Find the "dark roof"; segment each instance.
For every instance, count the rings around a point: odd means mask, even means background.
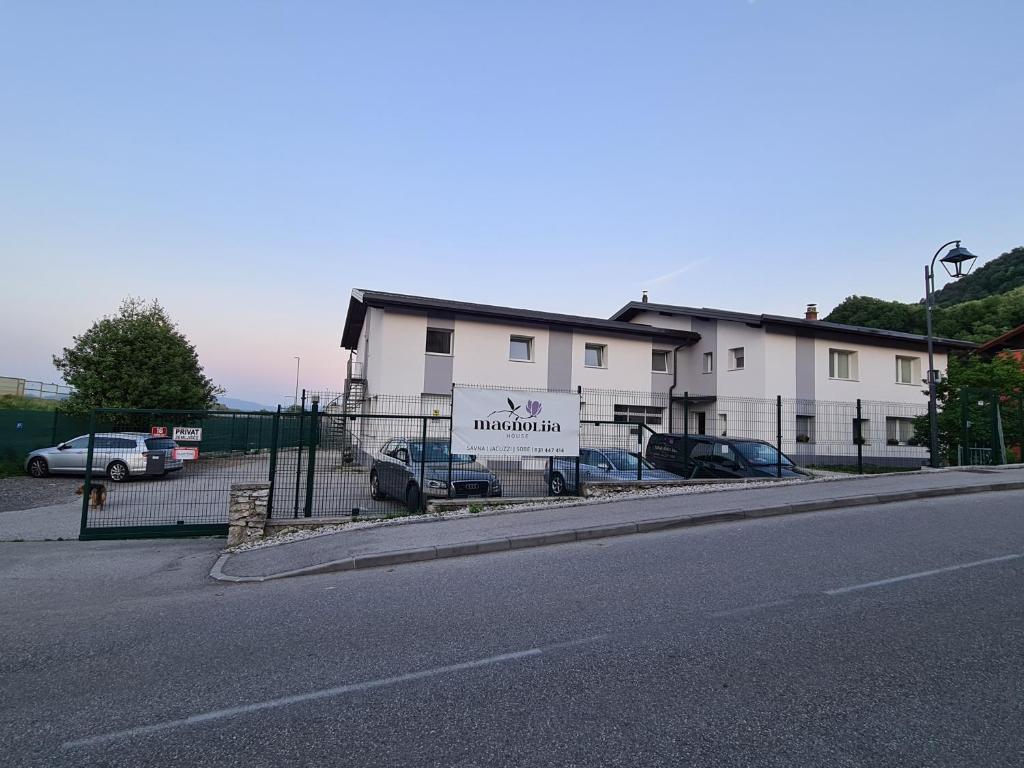
[[[1024,324],[1010,330],[1003,334],[984,343],[978,348],[978,352],[984,355],[993,355],[1001,351],[1008,349],[1017,349],[1024,348]]]
[[[816,336],[828,338],[858,338],[889,346],[906,346],[915,347],[927,345],[926,337],[922,335],[814,320],[766,314],[753,314],[707,308],[700,308],[639,302],[635,301],[627,304],[612,316],[613,320],[629,320],[644,311],[711,319],[739,322],[772,330],[780,330],[804,336]],[[970,350],[979,346],[972,342],[937,337],[933,342],[937,347]]]
[[[376,307],[446,318],[456,317],[548,327],[558,329],[583,329],[613,335],[644,337],[677,345],[694,343],[700,339],[699,333],[606,319],[440,299],[359,289],[353,289],[349,305],[341,342],[342,347],[353,350],[357,347],[367,307]]]

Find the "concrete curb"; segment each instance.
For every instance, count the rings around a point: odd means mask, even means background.
[[[212,578],[221,581],[240,583],[261,582],[289,577],[382,567],[422,561],[552,545],[603,538],[750,519],[949,496],[1024,489],[1024,480],[954,488],[942,488],[864,495],[747,509],[722,510],[704,514],[674,516],[643,521],[611,524],[472,542],[426,547],[356,556],[263,576],[232,576],[223,572],[224,566],[233,555],[228,552],[220,556],[210,572]]]

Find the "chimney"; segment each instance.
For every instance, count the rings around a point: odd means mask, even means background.
[[[818,320],[818,313],[816,304],[812,303],[809,303],[806,308],[805,319],[808,320]]]
[[[642,303],[648,303],[648,291],[643,289],[642,293],[642,297],[641,299]]]

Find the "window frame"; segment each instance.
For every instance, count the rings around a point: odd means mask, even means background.
[[[860,429],[861,445],[865,446],[870,445],[871,427],[871,420],[867,418],[861,418],[858,420],[855,416],[851,423],[851,440],[853,445],[857,445],[857,430],[853,425],[859,421],[861,423]]]
[[[525,363],[534,363],[535,345],[534,347],[535,337],[523,336],[524,335],[511,334],[509,338],[508,359],[510,362]],[[527,357],[523,358],[513,357],[512,352],[512,344],[516,342],[526,343]]]
[[[665,408],[660,406],[624,403],[613,403],[613,421],[619,423],[642,424],[650,427],[664,425]]]
[[[897,416],[886,416],[886,443],[890,446],[895,439],[895,445],[900,446],[909,446],[916,436],[914,428],[914,419],[911,417]],[[904,436],[902,427],[909,427],[909,435]],[[892,425],[895,429],[889,429]]]
[[[915,386],[918,382],[915,381],[915,367],[920,371],[920,357],[916,357],[905,355],[895,355],[896,373],[895,383],[902,385],[908,385]],[[904,360],[909,363],[909,380],[905,381],[901,379],[901,364]]]
[[[702,356],[702,374],[714,374],[714,351],[705,351]]]
[[[727,370],[734,371],[745,370],[745,346],[728,349],[728,359],[729,369]]]
[[[607,345],[594,342],[586,342],[584,345],[584,367],[594,369],[607,369]],[[596,351],[598,356],[598,365],[589,364],[587,361],[587,354],[591,351]]]
[[[797,414],[795,417],[795,441],[799,444],[812,444],[816,442],[815,431],[815,416],[808,414]],[[808,428],[805,432],[800,429],[802,419],[806,419]],[[805,441],[798,440],[801,435],[805,435],[808,439]]]
[[[671,350],[652,349],[652,360],[651,367],[652,373],[670,373]],[[655,367],[655,359],[657,358],[664,360],[665,367],[662,371]]]
[[[425,354],[432,355],[449,357],[453,356],[454,340],[454,329],[432,327],[428,326],[426,330],[425,345]],[[448,340],[448,352],[440,352],[429,350],[429,344],[430,336],[432,332],[437,333],[442,333],[446,335]]]
[[[829,371],[829,379],[836,381],[859,381],[859,369],[858,352],[855,350],[836,348],[829,348],[829,357],[828,361]],[[846,356],[847,360],[847,370],[848,376],[845,377],[836,375],[838,372],[838,362],[840,354]]]

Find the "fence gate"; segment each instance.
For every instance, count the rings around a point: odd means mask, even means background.
[[[64,447],[53,461],[63,462],[66,469],[85,469],[79,539],[93,539],[174,536],[221,535],[227,533],[229,492],[232,483],[269,482],[273,483],[277,453],[295,449],[301,440],[301,415],[288,413],[160,410],[98,409],[92,414],[88,436],[61,435]]]

